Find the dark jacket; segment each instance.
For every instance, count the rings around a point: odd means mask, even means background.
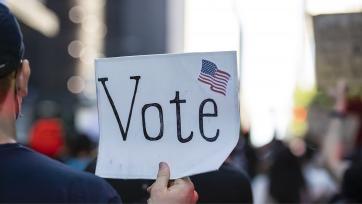
[[[27,203],[31,202],[62,203],[66,202],[69,203],[121,203],[120,197],[110,185],[102,179],[91,174],[76,171],[71,169],[59,162],[51,159],[45,156],[35,152],[19,144],[2,144],[0,147],[0,203],[6,202]]]

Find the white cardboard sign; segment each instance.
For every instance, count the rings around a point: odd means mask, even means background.
[[[96,174],[100,177],[130,179],[156,179],[159,161],[167,162],[171,170],[171,178],[179,178],[218,169],[236,145],[239,135],[240,124],[238,98],[238,83],[236,65],[236,53],[233,51],[222,52],[174,54],[139,56],[96,59],[96,81],[100,131],[100,140]]]

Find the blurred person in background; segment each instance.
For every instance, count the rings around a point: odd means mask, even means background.
[[[257,172],[258,157],[256,149],[251,143],[250,138],[250,132],[249,130],[245,130],[242,135],[243,141],[243,145],[242,147],[237,154],[239,155],[236,157],[240,157],[240,153],[244,155],[243,160],[243,166],[246,171],[246,172],[251,180],[256,176]]]
[[[29,140],[27,145],[34,150],[47,156],[60,161],[64,153],[65,144],[67,132],[64,124],[61,118],[56,102],[46,100],[39,103],[35,109],[35,117],[36,119],[31,126],[28,136]]]
[[[291,152],[289,148],[282,143],[279,143],[277,147],[275,147],[275,157],[270,169],[268,177],[269,177],[269,186],[268,190],[270,194],[271,199],[279,203],[303,203],[305,196],[302,194],[305,194],[305,180],[304,176],[302,172],[302,167],[300,162],[298,158]]]
[[[95,149],[95,145],[90,139],[88,135],[84,134],[78,134],[71,138],[67,141],[67,148],[66,148],[69,155],[65,158],[63,159],[64,163],[71,167],[71,168],[82,171],[88,166],[94,156],[93,153]]]
[[[353,161],[351,165],[346,171],[343,176],[341,191],[341,200],[346,202],[353,203],[362,203],[362,173],[362,161],[360,157],[357,161]]]
[[[240,164],[240,158],[243,153],[244,140],[240,137],[237,145],[226,160],[222,165],[219,170],[201,174],[190,177],[194,183],[196,189],[198,189],[199,197],[199,201],[202,203],[253,203],[253,198],[250,180],[249,179],[241,166],[245,166]]]
[[[29,135],[29,147],[45,155],[55,159],[59,160],[64,147],[64,128],[61,122],[58,118],[42,118],[34,122],[31,128]]]
[[[330,114],[330,119],[327,131],[322,143],[322,154],[325,165],[334,179],[341,188],[341,192],[331,201],[336,202],[345,202],[362,203],[362,173],[361,169],[362,163],[362,147],[360,143],[361,131],[361,126],[362,104],[360,99],[353,99],[350,101],[347,100],[348,89],[346,81],[339,80],[333,94],[335,98],[335,103],[332,111]],[[359,120],[359,126],[356,134],[349,137],[347,137],[346,131],[346,121],[350,114],[355,114]]]
[[[300,138],[296,139],[298,142],[291,141],[295,144],[289,146],[297,146],[296,144],[299,144],[303,150],[296,150],[297,147],[291,148],[294,155],[296,151],[300,152],[295,155],[299,155],[301,157],[303,168],[303,174],[305,178],[306,183],[307,197],[308,202],[315,203],[324,203],[329,202],[334,195],[339,191],[338,186],[324,166],[321,160],[321,154],[320,145],[315,141],[311,138],[317,138],[312,133],[308,132],[304,137],[304,141]]]
[[[254,202],[257,204],[268,203],[303,203],[309,200],[306,191],[306,182],[302,170],[301,160],[295,155],[294,155],[285,141],[274,139],[271,142],[260,149],[262,155],[259,154],[261,159],[259,166],[259,175],[254,178],[253,183]]]
[[[22,102],[28,91],[28,82],[30,75],[29,61],[23,59],[24,48],[21,31],[15,18],[9,11],[7,7],[0,3],[0,159],[1,163],[0,174],[0,202],[15,202],[19,203],[32,202],[39,202],[60,203],[64,202],[101,203],[121,203],[120,197],[110,185],[102,179],[91,174],[72,170],[61,163],[33,151],[21,145],[16,142],[16,133],[15,122],[21,112]],[[166,163],[161,163],[156,181],[149,189],[151,195],[148,201],[151,203],[195,203],[198,199],[192,183],[188,178],[178,179],[169,185],[170,173],[170,169]]]

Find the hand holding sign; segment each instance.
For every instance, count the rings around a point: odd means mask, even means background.
[[[140,178],[151,179],[156,177],[157,171],[157,166],[160,161],[165,161],[171,166],[171,178],[178,178],[204,172],[218,169],[222,163],[237,143],[240,123],[238,107],[236,64],[235,52],[220,52],[216,53],[197,53],[111,58],[96,60],[96,74],[100,129],[100,143],[96,174],[103,177],[116,178]]]
[[[159,171],[157,175],[157,178],[154,184],[147,189],[151,196],[148,201],[149,204],[156,203],[154,204],[165,203],[181,204],[190,203],[196,203],[198,199],[198,195],[194,188],[193,184],[189,178],[176,179],[169,187],[170,173],[170,169],[166,163],[161,162],[159,167]]]

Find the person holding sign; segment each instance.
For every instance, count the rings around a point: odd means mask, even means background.
[[[16,133],[15,122],[20,113],[22,100],[27,94],[28,90],[28,82],[30,74],[29,62],[26,60],[22,60],[24,49],[21,32],[18,23],[14,17],[5,6],[0,3],[0,159],[1,163],[0,172],[0,203],[6,202],[16,202],[20,203],[31,202],[64,203],[62,202],[77,203],[120,203],[121,199],[112,187],[102,179],[93,175],[86,173],[74,171],[62,164],[47,157],[33,151],[17,143],[15,137]],[[156,181],[149,189],[151,195],[149,201],[151,203],[195,203],[197,200],[197,194],[194,190],[192,182],[188,179],[178,179],[169,185],[170,169],[166,163],[161,163]]]

